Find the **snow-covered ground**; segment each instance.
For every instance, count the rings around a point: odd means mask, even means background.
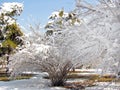
[[[21,80],[17,80],[6,82],[4,82],[0,81],[0,90],[68,90],[70,89],[66,89],[61,87],[49,87],[48,84],[51,83],[47,80],[43,79],[39,77],[33,77],[35,78]],[[105,83],[101,82],[103,83],[98,83],[98,85],[93,87],[88,87],[84,90],[120,90],[120,84],[114,84],[116,83],[108,84],[110,83]]]
[[[31,79],[15,80],[6,82],[0,81],[0,90],[70,90],[65,88],[59,87],[50,87],[49,84],[50,86],[50,81],[47,79],[45,79],[41,78],[46,75],[48,74],[46,73],[39,73],[39,75],[37,75],[31,78]],[[96,83],[97,85],[93,87],[88,87],[84,90],[120,90],[120,83],[114,83],[104,82],[104,83],[102,82],[100,83]],[[82,79],[70,79],[66,82],[73,82],[84,81],[84,79],[80,80]]]
[[[97,84],[97,85],[93,87],[86,87],[86,89],[84,90],[120,90],[120,83],[116,83],[108,82],[100,82],[98,83]]]
[[[49,84],[50,86],[50,81],[42,78],[40,73],[39,75],[37,75],[30,79],[16,80],[6,82],[0,81],[0,90],[67,90],[65,88],[59,87],[50,87]]]

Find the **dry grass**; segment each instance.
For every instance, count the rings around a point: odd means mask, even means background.
[[[66,84],[64,87],[70,89],[77,90],[81,90],[86,88],[84,87],[90,87],[95,86],[95,85],[94,81],[90,80],[87,80],[83,82],[73,82],[69,83],[71,82],[67,83]]]
[[[113,75],[107,74],[102,76],[98,75],[99,76],[89,78],[89,80],[92,80],[98,82],[110,82],[115,80],[116,79],[115,75]]]
[[[114,78],[106,78],[102,77],[95,80],[98,82],[110,82],[116,79]]]
[[[67,78],[69,79],[70,78],[85,78],[83,79],[95,78],[99,77],[99,75],[97,74],[92,74],[86,75],[82,75],[75,73],[71,73],[73,74],[68,74]]]
[[[71,71],[73,70],[69,71],[69,73],[93,73],[93,71],[87,71],[89,70],[81,71]]]
[[[81,79],[79,78],[84,79],[88,79],[82,82],[77,82],[67,83],[65,86],[65,88],[76,90],[84,90],[85,87],[91,87],[96,85],[96,82],[110,82],[115,80],[116,79],[115,75],[106,74],[106,75],[101,76],[98,74],[80,74],[79,72],[79,74],[75,72],[74,74],[74,72],[70,72],[68,76],[68,79],[72,78],[73,80],[74,78],[77,79],[75,78]],[[116,81],[116,82],[120,82],[120,79],[119,79],[117,80]]]
[[[74,72],[70,72],[67,76],[67,79],[78,79],[76,78],[81,79],[79,78],[83,79],[82,78],[94,81],[101,82],[110,82],[114,80],[115,80],[115,76],[113,75],[106,74],[106,75],[101,76],[98,74],[90,74],[86,75],[82,74],[79,74],[75,72],[74,74]],[[49,79],[48,75],[47,77],[45,77],[43,78]]]
[[[15,78],[15,80],[28,79],[32,77],[30,76],[19,76]],[[0,77],[0,81],[9,81],[12,80],[8,77]]]
[[[17,76],[16,75],[15,80],[27,79],[30,79],[33,75],[34,74],[22,74],[21,76]],[[0,81],[10,81],[13,80],[9,77],[10,76],[4,73],[1,74],[0,72]]]
[[[69,73],[91,73],[88,71],[69,71]]]

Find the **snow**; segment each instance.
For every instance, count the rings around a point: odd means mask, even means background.
[[[23,4],[21,3],[14,2],[12,3],[3,3],[2,8],[1,6],[2,10],[2,13],[8,13],[13,11],[16,10],[16,14],[19,15],[23,9]]]
[[[75,71],[80,71],[83,72],[81,71],[92,72],[101,72],[103,70],[99,69],[75,69]]]
[[[46,74],[45,73],[37,75],[30,79],[16,80],[6,82],[0,81],[0,90],[67,90],[67,89],[60,87],[49,87],[50,83],[50,81],[42,78],[41,75]]]
[[[9,25],[13,24],[14,22],[15,24],[15,20],[12,18],[8,16],[4,16],[4,21],[8,21],[6,22],[10,24]]]
[[[101,82],[97,83],[97,85],[93,87],[88,87],[84,90],[120,90],[120,83],[116,83],[108,82]]]
[[[6,82],[0,81],[0,90],[70,90],[62,87],[50,87],[49,84],[50,86],[50,81],[42,78],[41,76],[45,75],[47,73],[38,73],[40,74],[35,76],[30,79],[16,80]],[[98,82],[100,83],[96,83],[97,85],[93,87],[86,87],[86,89],[84,90],[119,90],[120,86],[120,83],[103,82]],[[82,80],[78,79],[71,79],[66,82],[76,82],[80,81],[81,82],[85,80],[86,79],[80,79]]]

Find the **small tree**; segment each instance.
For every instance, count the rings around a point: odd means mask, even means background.
[[[34,32],[31,34],[27,36],[30,36],[26,38],[27,40],[25,41],[29,42],[26,46],[26,48],[18,52],[12,56],[11,56],[10,60],[12,61],[10,67],[11,69],[12,67],[13,73],[11,74],[19,74],[26,70],[27,71],[31,70],[35,71],[35,70],[47,72],[51,81],[53,86],[62,86],[64,85],[67,78],[68,73],[72,67],[78,65],[76,64],[80,64],[79,55],[78,57],[79,53],[76,48],[71,49],[72,45],[69,43],[72,43],[74,39],[69,40],[66,36],[66,39],[62,39],[64,38],[63,36],[67,34],[62,34],[54,36],[54,34],[51,36],[47,36],[41,33],[42,32],[34,31],[37,29],[32,27],[32,28]],[[70,34],[70,32],[68,36],[72,35]],[[38,27],[37,25],[36,27]],[[66,41],[67,39],[67,43]]]

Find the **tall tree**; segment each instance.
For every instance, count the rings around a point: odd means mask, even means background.
[[[13,48],[14,48],[21,43],[20,42],[20,40],[19,42],[18,37],[23,35],[23,33],[22,33],[20,28],[17,22],[16,23],[16,19],[15,17],[20,15],[23,9],[23,5],[20,3],[3,3],[3,4],[0,9],[0,33],[1,37],[0,35],[0,40],[2,47],[6,47],[9,46]]]
[[[118,69],[120,61],[119,60],[120,57],[118,57],[119,55],[120,54],[115,52],[119,52],[120,34],[120,11],[120,4],[119,6],[120,1],[118,0],[94,0],[96,1],[96,5],[94,2],[94,4],[89,2],[85,3],[87,2],[81,0],[77,0],[76,5],[76,13],[78,13],[80,17],[78,18],[82,18],[83,22],[80,29],[85,30],[83,31],[87,33],[84,35],[87,35],[86,38],[85,44],[88,44],[92,46],[88,48],[86,48],[86,54],[88,51],[87,49],[91,49],[89,50],[93,53],[91,57],[93,57],[97,56],[95,60],[99,60],[102,64],[100,62],[100,66],[104,68],[103,70],[105,70],[109,72],[114,72],[117,76],[119,72],[119,70]],[[111,63],[106,66],[103,62],[105,63],[107,62]],[[112,68],[115,68],[116,66],[116,70],[112,70]],[[111,55],[109,54],[112,53]],[[90,57],[89,59],[91,59]],[[114,60],[114,64],[113,62]],[[115,49],[116,48],[118,49]],[[117,63],[119,64],[116,64]],[[104,67],[105,65],[105,68]]]
[[[9,63],[9,56],[12,52],[14,48],[15,49],[18,45],[22,45],[23,43],[23,41],[18,37],[21,37],[23,34],[20,27],[16,21],[16,18],[15,17],[20,15],[23,10],[23,4],[19,3],[3,3],[1,7],[0,5],[0,46],[1,44],[0,49],[0,57],[3,59],[2,57],[6,57],[6,60],[0,61],[0,63],[1,61],[3,65],[4,63],[4,67],[6,64],[6,72],[8,72],[8,70],[9,70],[7,66]]]

